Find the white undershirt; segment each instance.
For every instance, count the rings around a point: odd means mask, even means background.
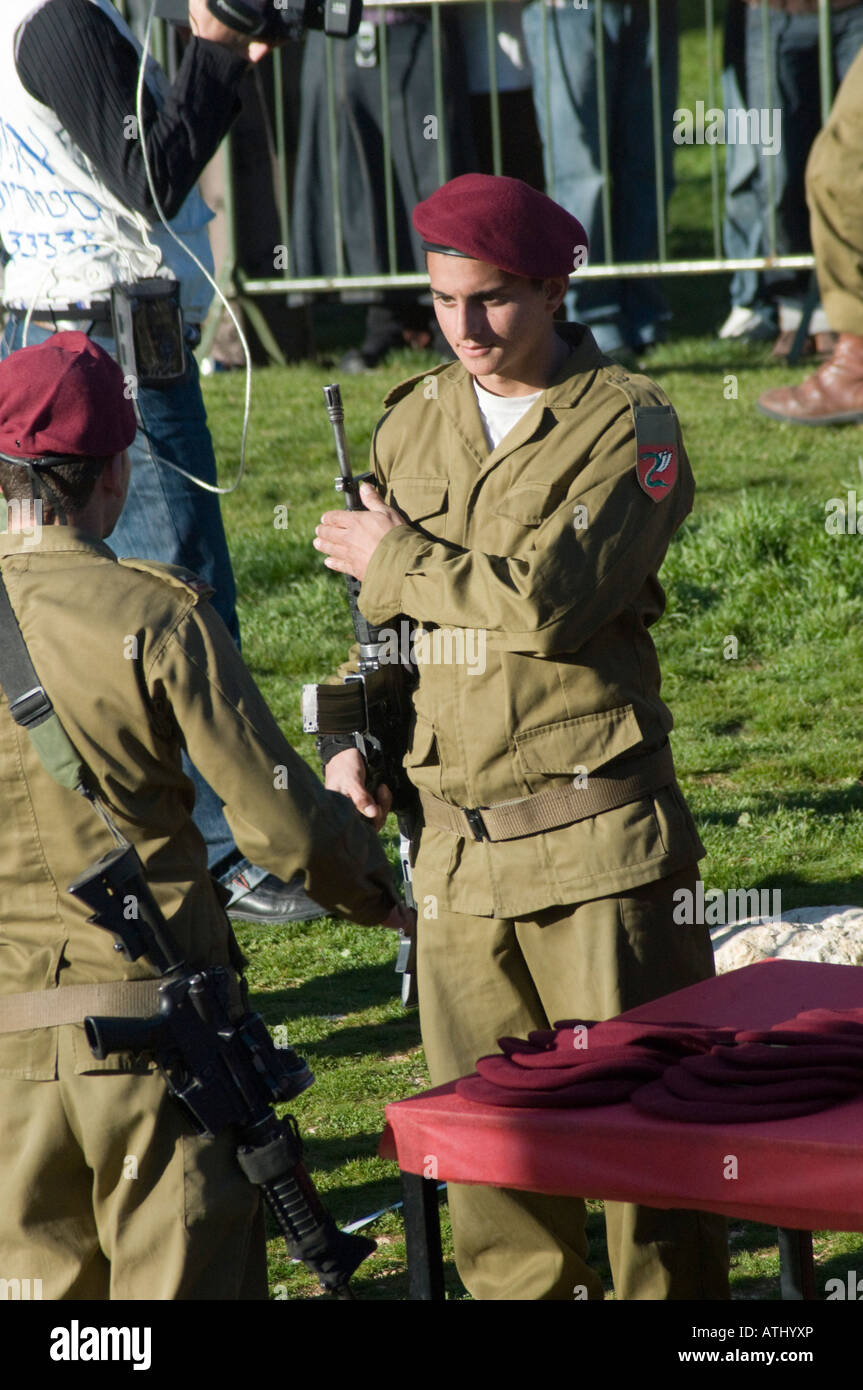
[[[475,377],[473,383],[487,441],[490,449],[494,450],[505,436],[518,422],[543,392],[539,391],[527,396],[504,397],[493,394],[480,386]]]

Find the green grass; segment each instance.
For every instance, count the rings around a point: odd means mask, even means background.
[[[698,485],[695,512],[671,546],[663,572],[669,606],[655,633],[664,675],[664,693],[675,715],[674,749],[681,778],[709,854],[701,869],[707,885],[781,887],[783,906],[863,902],[863,751],[860,747],[861,621],[863,614],[863,537],[827,535],[824,504],[857,484],[863,497],[863,435],[856,429],[804,429],[772,424],[753,409],[761,391],[800,379],[801,372],[770,366],[766,348],[720,343],[712,334],[727,312],[727,276],[663,281],[675,313],[672,337],[647,364],[677,406]],[[316,1085],[292,1105],[306,1139],[309,1166],[336,1219],[345,1224],[399,1199],[396,1167],[376,1156],[385,1105],[428,1085],[415,1012],[404,1013],[396,999],[392,935],[382,930],[319,922],[276,929],[240,928],[258,1004],[271,1026],[282,1025],[316,1072]],[[331,673],[346,652],[350,631],[342,582],[324,570],[309,541],[320,512],[338,503],[331,486],[336,467],[320,388],[334,372],[323,362],[256,373],[247,478],[223,508],[237,576],[245,657],[292,743],[316,766],[312,741],[300,732],[300,684]],[[711,254],[709,150],[695,146],[679,148],[669,224],[670,255]],[[404,351],[373,374],[341,382],[355,469],[366,467],[368,443],[385,392],[396,380],[427,368],[433,358]],[[775,1230],[750,1223],[731,1224],[734,1297],[742,1299],[778,1297]],[[373,1225],[379,1251],[359,1271],[354,1287],[362,1298],[404,1299],[407,1292],[404,1245],[398,1213]],[[204,390],[223,480],[237,467],[243,384],[239,374],[206,380]],[[707,98],[702,4],[686,0],[682,7],[680,105]],[[816,1238],[820,1292],[827,1279],[861,1266],[863,1237],[819,1232]],[[361,333],[361,313],[329,306],[317,310],[318,338],[336,358]],[[286,1264],[282,1242],[270,1241],[272,1295],[291,1298],[317,1296],[317,1284],[302,1268]],[[594,1263],[610,1284],[603,1245],[601,1204],[588,1204]],[[453,1268],[446,1206],[441,1206],[449,1297],[467,1297]],[[273,525],[279,506],[288,506],[286,529]]]

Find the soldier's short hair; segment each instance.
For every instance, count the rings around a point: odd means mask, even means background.
[[[73,457],[68,463],[58,464],[38,470],[40,476],[45,478],[52,492],[56,494],[64,511],[75,513],[84,508],[91,497],[99,477],[115,454],[96,457]],[[17,500],[21,502],[31,500],[33,495],[30,473],[27,468],[0,460],[0,490],[7,501]],[[47,514],[54,510],[46,499],[43,505]]]

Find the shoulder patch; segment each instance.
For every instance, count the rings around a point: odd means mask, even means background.
[[[216,591],[210,584],[186,568],[135,557],[119,559],[120,564],[144,573],[148,573],[174,587],[193,593],[198,600],[210,597]]]
[[[655,502],[661,502],[673,490],[678,474],[678,427],[676,413],[671,405],[658,405],[648,406],[632,404],[636,436],[636,473],[639,486]]]

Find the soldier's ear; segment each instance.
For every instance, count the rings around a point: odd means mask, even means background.
[[[557,276],[542,281],[547,310],[553,315],[563,302],[569,286],[569,276]]]
[[[128,484],[129,458],[127,450],[123,450],[112,457],[106,466],[103,477],[110,495],[118,497],[125,497]]]

